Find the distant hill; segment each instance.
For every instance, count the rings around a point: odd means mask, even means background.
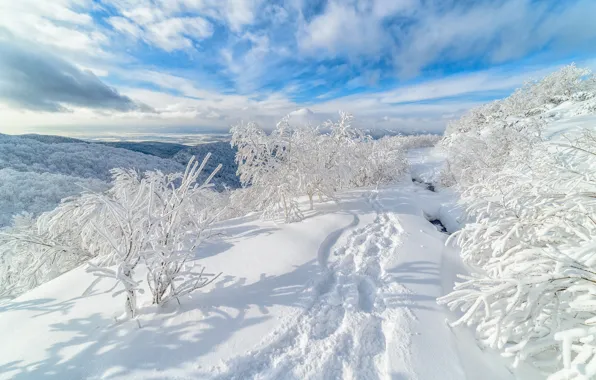
[[[13,215],[22,212],[29,212],[35,215],[54,208],[63,198],[77,194],[86,189],[97,191],[106,187],[111,178],[110,170],[115,167],[134,168],[140,171],[157,170],[164,172],[181,172],[192,155],[196,155],[200,161],[209,151],[213,154],[205,169],[204,178],[220,163],[223,165],[222,169],[213,179],[216,189],[221,190],[226,187],[235,188],[241,186],[236,174],[235,151],[228,142],[208,143],[193,147],[180,144],[157,142],[111,142],[95,143],[67,137],[33,134],[16,136],[0,134],[0,227],[9,224]]]
[[[212,155],[205,168],[205,172],[209,173],[217,167],[217,165],[222,164],[222,169],[215,176],[213,182],[219,190],[225,187],[236,188],[240,187],[240,183],[236,174],[237,166],[235,162],[236,149],[231,147],[230,142],[214,142],[201,144],[194,146],[190,146],[179,144],[153,141],[141,142],[135,142],[121,141],[119,142],[100,142],[99,144],[120,148],[151,155],[166,159],[171,159],[183,165],[187,164],[192,155],[201,160],[210,152]]]
[[[18,136],[18,137],[36,140],[36,141],[44,143],[52,144],[59,143],[87,143],[86,141],[78,139],[68,137],[52,135],[28,134],[24,134]]]
[[[129,150],[163,158],[172,158],[180,151],[188,148],[188,146],[180,144],[153,141],[139,142],[120,141],[116,142],[95,142],[95,143]]]

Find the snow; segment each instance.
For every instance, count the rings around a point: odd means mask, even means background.
[[[82,268],[77,268],[13,300],[0,304],[0,328],[4,344],[0,345],[0,379],[74,378],[79,379],[319,379],[447,379],[478,378],[478,374],[489,373],[500,379],[514,378],[505,366],[477,348],[472,335],[463,330],[452,331],[446,322],[450,314],[434,300],[449,291],[459,267],[456,250],[443,246],[447,235],[440,232],[428,220],[429,215],[441,215],[441,209],[454,203],[452,192],[432,192],[417,183],[403,183],[391,187],[351,191],[340,194],[339,201],[320,204],[300,223],[282,224],[261,221],[252,215],[219,223],[200,252],[201,261],[212,273],[224,272],[214,284],[181,300],[181,305],[169,304],[159,310],[153,306],[142,306],[137,320],[119,322],[114,318],[121,313],[122,301],[114,302],[109,291],[113,284],[106,279],[88,296],[81,296],[93,278]],[[148,299],[140,298],[139,303],[148,305]],[[469,363],[469,355],[474,356],[474,364]]]

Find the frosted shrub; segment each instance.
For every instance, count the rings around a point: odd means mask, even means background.
[[[596,377],[596,330],[592,327],[596,322],[596,180],[596,137],[591,130],[579,136],[544,141],[542,131],[547,121],[547,111],[566,101],[590,101],[596,92],[594,79],[588,71],[569,65],[539,81],[529,83],[507,98],[472,110],[459,120],[450,124],[441,145],[447,151],[448,161],[442,180],[462,191],[462,202],[467,208],[470,223],[451,237],[460,245],[462,258],[471,271],[453,291],[438,301],[461,311],[461,318],[454,323],[474,326],[478,339],[486,346],[500,350],[506,356],[514,358],[514,365],[526,360],[554,379],[578,378],[585,379]]]
[[[51,237],[48,232],[38,228],[36,220],[29,214],[21,214],[14,217],[12,226],[0,229],[0,298],[11,298],[50,280],[82,264],[92,258],[91,254],[72,245],[71,239],[77,239],[76,235],[67,231],[60,235]]]
[[[390,137],[385,137],[379,140],[373,140],[362,143],[357,147],[357,151],[361,156],[360,160],[361,164],[356,167],[351,181],[355,187],[389,184],[400,180],[407,170],[407,162],[404,149],[395,146]]]
[[[526,159],[525,154],[542,141],[542,130],[546,122],[544,113],[563,102],[581,94],[594,93],[594,79],[588,70],[578,68],[570,64],[540,80],[527,83],[507,98],[472,109],[458,120],[450,122],[440,145],[447,152],[447,164],[441,181],[446,185],[458,184],[464,187],[477,183],[479,179],[485,178],[502,170],[505,164],[513,161],[522,162]]]
[[[462,276],[463,282],[456,285],[454,291],[439,300],[451,308],[461,310],[464,315],[455,323],[475,326],[478,339],[485,345],[502,351],[504,355],[514,357],[514,365],[521,361],[528,361],[546,373],[556,373],[552,378],[591,378],[596,376],[596,362],[594,347],[595,331],[590,326],[596,322],[596,179],[593,174],[596,167],[596,153],[593,149],[596,138],[591,131],[567,144],[555,142],[536,147],[525,164],[508,165],[501,171],[470,187],[462,197],[472,221],[453,237],[461,247],[463,260],[472,270],[471,276]]]
[[[233,198],[237,204],[247,203],[257,210],[261,211],[264,218],[271,218],[276,216],[281,212],[284,216],[286,221],[296,220],[301,218],[295,199],[298,195],[297,180],[296,175],[289,170],[292,164],[288,159],[293,152],[290,141],[279,141],[280,137],[284,137],[283,124],[279,124],[274,134],[268,135],[254,123],[236,125],[232,130],[232,145],[237,147],[238,151],[236,157],[238,165],[238,175],[243,186],[251,186],[247,190],[240,192],[238,196]]]
[[[196,181],[209,159],[208,154],[201,164],[191,159],[184,173],[164,174],[158,171],[141,174],[134,170],[114,169],[112,187],[104,193],[86,193],[66,200],[57,208],[51,212],[43,214],[37,221],[27,220],[21,221],[5,236],[6,246],[13,249],[25,244],[27,254],[38,259],[27,264],[21,264],[19,255],[2,255],[2,260],[8,262],[9,268],[18,267],[24,270],[23,275],[43,275],[57,265],[61,272],[90,259],[88,271],[101,278],[111,278],[118,282],[126,296],[125,311],[129,317],[134,317],[137,309],[136,301],[141,281],[135,276],[141,264],[147,271],[147,286],[151,292],[153,304],[161,304],[180,297],[208,284],[216,276],[192,268],[195,251],[202,239],[205,231],[223,210],[218,194],[210,189],[211,180],[219,169],[220,165],[202,183]],[[14,283],[21,287],[23,279],[15,280],[4,275],[2,287],[14,293]],[[51,249],[57,259],[48,263],[46,249]],[[20,233],[24,230],[38,231],[34,233]],[[26,227],[19,227],[24,222]]]
[[[339,121],[335,122],[326,122],[320,127],[291,125],[288,118],[283,118],[269,135],[255,123],[240,124],[232,128],[232,145],[237,147],[236,161],[238,165],[238,174],[244,188],[232,195],[232,208],[259,211],[264,218],[274,218],[280,215],[288,222],[302,219],[303,215],[298,204],[298,197],[303,196],[308,197],[311,210],[315,199],[334,199],[335,192],[341,189],[382,184],[397,180],[405,172],[406,166],[402,148],[397,144],[392,144],[386,139],[375,141],[351,126],[352,116],[346,113],[340,113]],[[320,133],[324,129],[329,133]]]

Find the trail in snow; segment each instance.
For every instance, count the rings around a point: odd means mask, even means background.
[[[386,271],[386,262],[396,255],[404,231],[396,214],[384,212],[375,195],[368,200],[377,217],[372,223],[352,231],[344,244],[333,246],[342,233],[357,225],[357,216],[350,225],[333,233],[322,247],[328,248],[319,251],[319,262],[325,270],[324,277],[315,285],[314,298],[310,307],[294,321],[282,327],[265,347],[229,364],[228,373],[220,375],[219,379],[369,379],[414,378],[408,375],[410,366],[409,333],[408,323],[415,318],[408,308],[387,308],[386,296],[394,297],[407,294],[408,289],[394,280]],[[391,372],[396,368],[402,368],[401,373]]]
[[[319,248],[317,257],[319,265],[324,268],[327,268],[328,264],[329,256],[333,247],[341,236],[346,231],[353,227],[357,226],[360,220],[357,214],[353,214],[353,221],[348,225],[335,231],[329,235],[322,243]]]

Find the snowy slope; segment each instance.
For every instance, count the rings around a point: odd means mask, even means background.
[[[578,132],[578,130],[587,128],[592,129],[596,128],[596,102],[592,101],[583,103],[565,102],[558,106],[547,112],[546,116],[549,121],[545,131],[545,139],[550,140],[557,139],[565,135]],[[586,114],[586,108],[592,112]],[[590,104],[593,108],[589,108]]]
[[[76,269],[0,306],[0,379],[101,379],[339,379],[475,379],[479,373],[490,371],[495,379],[512,378],[505,367],[492,361],[491,357],[478,352],[472,336],[454,334],[445,322],[448,315],[434,300],[451,288],[457,265],[456,252],[444,247],[445,236],[426,220],[453,201],[450,196],[432,192],[417,184],[402,184],[388,189],[351,191],[342,195],[340,203],[319,204],[317,210],[300,223],[278,224],[247,217],[222,222],[201,252],[202,261],[210,272],[223,272],[222,276],[206,290],[160,310],[145,306],[138,320],[119,323],[114,318],[121,310],[121,301],[114,303],[108,290],[113,285],[105,281],[91,296],[80,296],[92,279],[82,268]],[[476,355],[471,367],[467,355]]]
[[[26,135],[16,136],[0,134],[0,227],[11,225],[13,215],[23,212],[28,212],[36,216],[57,206],[63,198],[80,194],[85,189],[97,191],[106,189],[111,178],[110,170],[114,168],[134,168],[142,172],[149,170],[159,170],[166,173],[183,171],[190,158],[194,155],[202,159],[208,152],[213,154],[206,166],[205,173],[211,173],[220,163],[223,167],[212,180],[217,189],[241,187],[236,174],[235,151],[228,142],[207,143],[196,146],[157,142],[129,142],[91,143],[80,140],[58,136],[44,135]]]

